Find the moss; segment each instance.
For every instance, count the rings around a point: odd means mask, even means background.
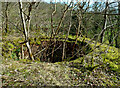
[[[103,69],[108,68],[109,71],[116,71],[120,73],[120,67],[119,63],[120,59],[120,51],[116,48],[105,44],[97,43],[96,46],[97,46],[95,49],[94,48],[95,46],[95,41],[91,41],[89,44],[90,39],[89,38],[85,38],[79,37],[78,40],[77,45],[80,45],[78,46],[83,47],[87,44],[90,46],[88,50],[87,48],[83,51],[87,52],[87,54],[80,57],[78,57],[74,60],[61,62],[57,62],[53,64],[48,63],[44,63],[46,64],[39,62],[40,59],[39,58],[35,59],[39,61],[36,61],[32,62],[31,60],[25,59],[21,59],[18,61],[12,61],[4,62],[4,64],[6,64],[6,62],[9,66],[5,68],[9,68],[3,73],[13,78],[18,78],[15,76],[19,74],[16,73],[18,73],[22,74],[20,78],[25,78],[30,77],[31,80],[32,78],[34,82],[38,82],[38,78],[42,81],[43,85],[47,80],[48,83],[52,83],[57,85],[61,85],[66,82],[67,82],[69,78],[71,80],[71,84],[69,85],[73,85],[76,84],[77,86],[77,82],[73,81],[78,79],[80,80],[78,81],[83,82],[83,84],[87,83],[87,80],[85,80],[85,82],[79,79],[79,78],[84,78],[89,75],[90,76],[94,73],[95,74],[96,74],[98,84],[100,85],[113,85],[117,84],[117,82],[115,83],[116,78],[111,79],[113,80],[107,79],[102,79],[100,80],[99,78],[105,78],[109,77],[103,74],[99,73],[99,69],[103,68],[102,69],[101,72],[104,72]],[[13,40],[8,40],[10,39],[5,40],[4,38],[8,38],[7,37],[3,37],[3,41],[4,41],[3,46],[3,56],[5,56],[5,58],[16,58],[15,53],[15,51],[19,50],[20,47],[19,43],[17,42],[22,42],[25,40],[22,38],[13,38]],[[48,39],[37,38],[35,42],[34,38],[31,38],[30,43],[33,44],[41,44],[41,41],[45,40],[46,41],[50,40]],[[76,38],[75,36],[68,36],[69,40],[66,41],[69,43],[74,43]],[[19,85],[19,82],[16,82],[12,83],[12,81],[10,85]],[[28,85],[32,84],[32,81],[28,80],[27,86]],[[83,40],[83,46],[79,46],[81,45],[80,44]],[[59,39],[60,40],[63,42],[65,40]],[[92,52],[93,48],[95,50],[93,51]],[[92,74],[90,74],[90,70],[91,72]],[[104,74],[108,74],[107,72]],[[91,82],[94,82],[91,80],[90,78]],[[13,55],[13,57],[10,56]],[[12,65],[9,64],[13,63],[12,64]],[[42,75],[41,76],[41,77],[38,76]],[[36,83],[33,84],[36,85]],[[59,52],[58,54],[60,55]],[[67,75],[66,73],[67,70]],[[57,75],[60,74],[59,76]],[[61,80],[63,81],[58,81]],[[91,51],[89,51],[90,49]],[[19,52],[21,51],[17,51]],[[8,65],[4,65],[6,66]],[[72,72],[71,70],[72,68]],[[98,70],[98,74],[97,72]],[[9,77],[8,79],[10,79]],[[45,81],[43,81],[44,79]],[[14,51],[11,51],[12,50]],[[91,70],[92,69],[94,70]],[[71,73],[73,74],[70,74]],[[46,75],[47,74],[49,75]],[[94,79],[94,76],[93,77]],[[43,80],[42,79],[43,77]],[[49,78],[51,79],[48,79]],[[60,79],[61,78],[63,79]],[[40,84],[40,81],[39,82]],[[109,83],[110,81],[110,84]]]
[[[94,64],[95,62],[99,64],[100,63],[102,63],[105,59],[105,63],[103,64],[109,63],[109,68],[110,66],[111,70],[116,70],[117,72],[119,68],[120,69],[118,61],[119,63],[120,59],[120,53],[118,49],[114,47],[104,44],[98,43],[96,43],[96,47],[97,46],[99,47],[94,48],[95,46],[95,43],[91,43],[90,44],[91,48],[95,50],[87,55],[89,56],[93,56],[95,61],[94,60]],[[100,58],[98,60],[95,58]]]
[[[117,65],[111,61],[107,59],[105,59],[105,64],[108,64],[109,62],[110,69],[114,70],[118,70],[118,65]]]
[[[38,40],[35,42],[40,45],[42,43]]]
[[[81,61],[85,58],[82,57],[80,57],[77,59],[69,62],[77,63],[81,63]]]
[[[33,61],[26,59],[20,59],[19,62],[26,63],[31,63]]]
[[[118,83],[114,83],[114,81],[109,79],[107,75],[102,74],[93,72],[95,73],[92,73],[97,75],[97,78],[93,77],[95,76],[90,76],[93,75],[88,73],[90,72],[87,71],[81,72],[81,69],[68,67],[69,66],[63,64],[66,63],[70,64],[70,62],[78,62],[80,61],[80,57],[78,60],[67,62],[62,63],[61,61],[61,64],[57,64],[58,62],[54,64],[52,63],[46,63],[36,62],[32,62],[28,64],[26,64],[27,61],[21,61],[25,59],[23,59],[19,61],[11,61],[13,60],[5,61],[4,59],[4,64],[5,70],[3,70],[4,75],[3,73],[2,79],[4,79],[3,84],[4,87],[6,85],[4,84],[11,86],[19,85],[23,86],[28,85],[41,86],[45,85],[48,86],[52,85],[63,86],[69,85],[69,86],[73,85],[76,86],[80,85],[84,85],[89,82],[91,85],[95,84],[101,86],[107,85],[112,86],[116,85]],[[112,79],[116,80],[116,78],[114,78]],[[97,72],[97,69],[96,70]],[[98,77],[99,76],[101,77]]]

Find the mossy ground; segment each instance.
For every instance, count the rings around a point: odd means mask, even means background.
[[[10,51],[18,48],[16,47],[20,45],[13,45],[19,42],[25,40],[21,38],[15,39],[17,38],[12,39],[13,42],[11,42],[9,38],[8,40],[4,37],[2,37],[6,39],[3,39],[4,44],[3,45],[3,50],[7,52],[5,52],[3,53],[4,57],[3,57],[1,66],[3,67],[2,74],[2,80],[3,86],[67,86],[82,86],[87,85],[106,86],[120,86],[120,62],[119,64],[120,58],[120,53],[118,49],[114,47],[103,44],[98,43],[97,42],[95,46],[95,41],[91,41],[90,39],[86,38],[78,38],[78,41],[83,41],[83,39],[91,46],[92,50],[91,52],[86,55],[75,60],[69,61],[60,62],[52,63],[36,61],[32,61],[24,59],[20,60],[16,59],[12,59],[11,53],[13,53]],[[74,40],[76,38],[74,37],[70,36],[68,37]],[[33,42],[35,41],[30,40]]]
[[[103,86],[120,86],[119,84],[119,80],[115,77],[115,75],[111,73],[111,75],[106,73],[105,71],[102,71],[102,69],[97,69],[91,72],[91,73],[87,70],[84,69],[84,71],[80,70],[84,67],[79,68],[73,67],[72,66],[76,64],[74,63],[78,64],[79,63],[77,61],[73,61],[76,63],[68,62],[60,62],[59,65],[57,61],[57,63],[48,63],[42,62],[25,60],[16,61],[12,60],[3,60],[2,66],[3,66],[2,80],[3,86],[82,86],[86,85]],[[78,66],[80,65],[76,65]]]
[[[94,70],[90,75],[88,70],[82,72],[81,69],[71,67],[71,65],[74,63],[70,64],[70,63],[68,64],[65,62],[59,64],[57,63],[49,63],[34,61],[35,62],[29,61],[21,61],[7,60],[3,60],[3,65],[2,63],[3,68],[3,72],[2,77],[3,86],[77,86],[91,85],[102,86],[107,86],[105,85],[113,86],[117,85],[118,87],[118,82],[119,80],[111,74],[111,76],[107,74],[99,69]]]

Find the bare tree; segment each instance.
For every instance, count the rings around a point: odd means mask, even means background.
[[[118,18],[118,31],[120,31],[120,1],[118,1],[118,15],[119,13]],[[119,47],[118,40],[118,36],[120,35],[117,35],[115,39],[115,46],[118,47]]]
[[[105,13],[104,18],[102,30],[100,36],[100,41],[102,44],[104,36],[105,29],[106,31],[107,21],[107,14],[106,16],[107,12],[108,4],[108,0],[107,0],[105,8],[105,12],[104,15]]]
[[[63,43],[63,47],[62,58],[62,62],[64,60],[65,56],[65,54],[66,42],[68,39],[69,33],[70,35],[70,31],[72,24],[72,13],[73,3],[72,6],[70,13],[70,14],[69,27],[67,34],[67,35],[64,42]],[[71,2],[72,2],[72,1],[71,0]]]
[[[25,19],[23,11],[22,1],[20,0],[19,3],[20,14],[22,22],[23,28],[25,39],[26,43],[25,41],[28,51],[30,60],[31,59],[32,60],[34,60],[34,58],[32,54],[31,48],[29,44],[28,35],[28,31],[27,31]],[[29,21],[29,23],[28,28],[30,24],[30,17],[28,21]],[[29,12],[29,17],[30,15],[30,13],[31,9]]]
[[[55,31],[53,27],[53,16],[55,15],[56,11],[56,0],[55,1],[54,10],[51,15],[51,29],[52,31],[51,36],[52,38],[55,33]],[[52,4],[52,1],[51,2]]]
[[[54,35],[53,34],[54,44],[52,51],[52,57],[51,61],[53,61],[53,58],[55,49],[56,39],[55,40],[56,35],[60,32],[59,31],[64,19],[65,19],[66,13],[67,13],[69,8],[71,4],[70,2],[70,4],[65,6],[65,9],[59,22]]]
[[[6,4],[5,8],[6,6],[5,11],[5,31],[7,34],[8,30],[8,2],[6,2]]]

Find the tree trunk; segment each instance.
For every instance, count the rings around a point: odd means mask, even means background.
[[[64,42],[63,43],[63,49],[62,56],[62,60],[63,62],[64,58],[66,58],[66,53],[65,49],[66,45],[66,40],[67,42],[68,38],[72,24],[71,19],[72,21],[72,11],[70,12],[71,16],[70,14],[71,18],[70,16],[69,28],[67,34],[67,35]]]
[[[29,36],[30,27],[31,17],[32,5],[36,3],[30,3],[30,5],[28,9],[28,26],[27,24],[28,31],[28,35],[26,36],[30,37]]]
[[[51,15],[51,29],[52,31],[51,36],[52,38],[55,33],[55,31],[53,25],[53,16],[55,15],[56,11],[56,0],[55,0],[55,4],[54,8],[55,8]]]
[[[24,32],[25,39],[27,48],[28,49],[29,57],[31,60],[34,60],[34,58],[32,54],[30,44],[29,46],[28,36],[28,32],[27,32],[25,20],[23,11],[22,10],[22,1],[19,1],[19,6],[21,18]]]
[[[118,18],[118,27],[117,32],[119,32],[120,30],[120,1],[118,1],[118,15],[119,13]],[[115,39],[115,47],[119,48],[120,47],[118,43],[119,39],[119,33]]]
[[[107,21],[107,14],[106,16],[107,12],[108,2],[106,2],[105,12],[103,25],[101,34],[100,35],[100,42],[102,43],[103,42],[104,34],[106,29]]]
[[[5,13],[5,20],[6,18],[5,23],[5,31],[7,34],[8,30],[8,2],[6,2],[6,6]]]

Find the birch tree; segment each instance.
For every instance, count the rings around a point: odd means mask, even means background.
[[[29,24],[28,22],[28,31],[27,29],[24,15],[23,11],[22,0],[19,0],[19,6],[21,19],[23,28],[23,32],[25,37],[25,42],[28,50],[29,56],[30,59],[33,60],[34,60],[34,58],[32,54],[31,48],[29,42],[28,38],[29,40],[28,33],[30,22],[30,18],[28,20]],[[30,14],[31,10],[28,11],[30,11],[29,14],[29,18],[30,16]]]
[[[103,41],[104,35],[105,29],[106,31],[107,21],[107,14],[106,16],[107,12],[108,4],[108,0],[107,0],[105,8],[104,18],[102,30],[100,36],[100,41],[102,44]]]

